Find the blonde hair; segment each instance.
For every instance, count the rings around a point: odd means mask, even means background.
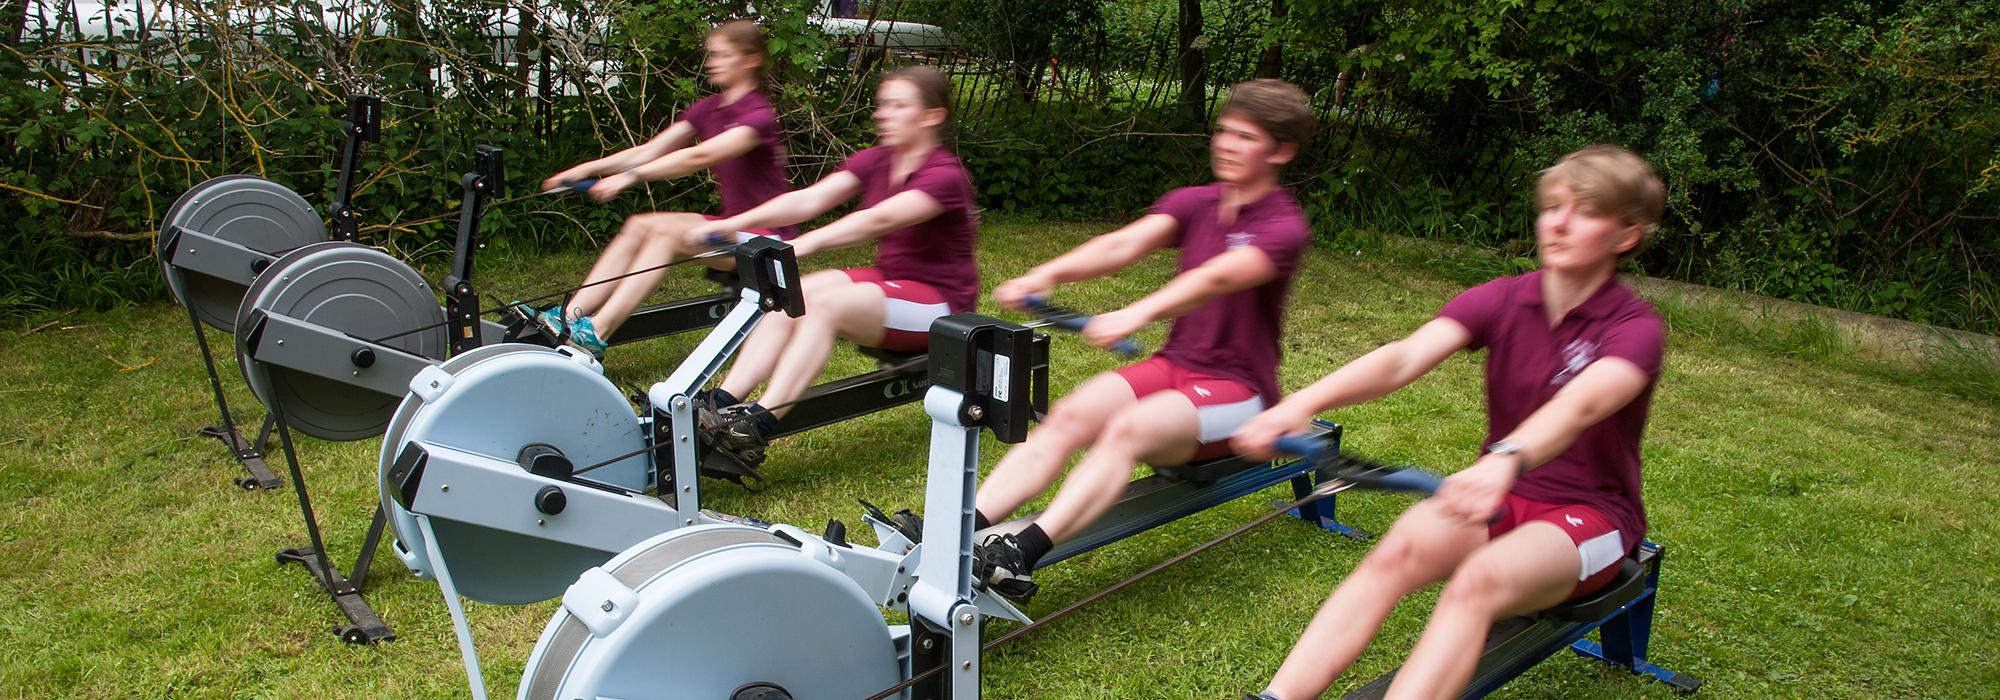
[[[1547,197],[1548,190],[1558,184],[1568,187],[1577,197],[1621,218],[1627,223],[1641,227],[1639,243],[1618,256],[1621,263],[1636,256],[1657,229],[1664,210],[1665,190],[1663,182],[1653,167],[1641,157],[1619,146],[1599,144],[1587,147],[1564,156],[1556,164],[1541,172],[1535,189],[1538,202]]]

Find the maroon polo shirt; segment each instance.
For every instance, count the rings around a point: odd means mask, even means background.
[[[682,112],[678,119],[694,127],[698,136],[705,141],[739,126],[749,126],[757,133],[758,143],[751,150],[735,158],[715,163],[710,169],[714,175],[722,200],[721,216],[736,216],[790,190],[785,167],[786,152],[783,133],[777,121],[775,108],[761,91],[751,91],[733,102],[724,103],[721,93],[702,98]],[[790,239],[798,233],[795,226],[772,229],[783,238]]]
[[[1440,311],[1439,317],[1455,320],[1472,333],[1468,349],[1488,349],[1485,365],[1488,428],[1485,445],[1503,438],[1592,362],[1605,357],[1625,358],[1648,377],[1646,388],[1626,406],[1584,431],[1567,450],[1524,474],[1511,491],[1527,499],[1556,504],[1585,504],[1598,508],[1618,527],[1628,551],[1646,534],[1646,519],[1641,497],[1640,445],[1654,389],[1661,370],[1665,333],[1663,322],[1653,307],[1614,279],[1607,282],[1551,329],[1543,303],[1542,271],[1497,279],[1463,292]]]
[[[954,313],[974,310],[981,281],[974,254],[979,217],[969,176],[952,150],[942,146],[934,149],[920,166],[899,183],[891,183],[893,151],[884,145],[853,153],[838,169],[853,173],[862,182],[861,209],[869,208],[905,191],[925,192],[944,209],[931,219],[887,233],[879,239],[875,267],[889,280],[908,280],[930,285],[941,293]]]
[[[1173,245],[1180,249],[1178,273],[1187,272],[1232,249],[1248,246],[1262,250],[1277,272],[1267,283],[1209,300],[1200,307],[1176,319],[1164,346],[1156,354],[1187,369],[1236,381],[1256,390],[1268,406],[1276,403],[1281,393],[1275,376],[1282,357],[1279,342],[1285,304],[1300,255],[1311,239],[1310,225],[1288,190],[1278,187],[1259,199],[1242,205],[1230,223],[1218,220],[1224,184],[1213,183],[1174,190],[1159,198],[1150,213],[1172,216],[1177,224]]]

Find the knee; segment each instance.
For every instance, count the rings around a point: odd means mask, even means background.
[[[1449,580],[1440,596],[1438,607],[1439,611],[1458,610],[1490,617],[1505,606],[1507,595],[1508,579],[1500,569],[1501,564],[1488,560],[1475,559],[1460,566]]]
[[[1173,441],[1174,436],[1163,429],[1161,422],[1141,415],[1139,410],[1126,410],[1115,415],[1107,421],[1093,449],[1101,451],[1109,450],[1134,457]]]
[[[644,213],[626,218],[621,227],[617,237],[623,238],[644,239],[650,237],[655,228],[652,218]]]
[[[1071,447],[1080,447],[1088,444],[1098,437],[1098,432],[1090,428],[1096,418],[1089,409],[1069,401],[1058,401],[1051,409],[1049,414],[1036,431],[1058,438]]]
[[[1399,587],[1412,589],[1428,582],[1418,581],[1418,557],[1422,556],[1423,550],[1413,538],[1391,536],[1385,538],[1369,551],[1353,573],[1354,577],[1366,577]]]
[[[800,281],[802,293],[809,295],[815,295],[823,293],[829,289],[852,284],[851,280],[842,272],[838,270],[822,270],[804,275]]]

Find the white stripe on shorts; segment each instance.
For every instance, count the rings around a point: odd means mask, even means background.
[[[885,299],[885,329],[928,333],[933,321],[950,313],[950,309],[947,303],[925,304],[891,297]]]
[[[1623,560],[1625,551],[1619,531],[1615,529],[1607,533],[1578,544],[1578,550],[1581,561],[1581,568],[1578,581],[1584,580]]]
[[[1220,442],[1230,437],[1237,429],[1263,411],[1264,405],[1261,397],[1254,396],[1243,401],[1197,407],[1197,416],[1199,424],[1198,442],[1206,444]]]

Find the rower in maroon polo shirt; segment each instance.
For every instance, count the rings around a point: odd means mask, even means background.
[[[1665,327],[1654,309],[1613,278],[1616,266],[1636,253],[1662,216],[1665,187],[1646,161],[1618,147],[1594,146],[1568,155],[1542,174],[1537,186],[1539,271],[1488,282],[1462,293],[1417,331],[1349,363],[1244,425],[1232,442],[1246,456],[1270,457],[1276,437],[1299,431],[1316,413],[1381,397],[1410,384],[1457,351],[1486,349],[1485,380],[1488,426],[1482,453],[1471,466],[1448,477],[1436,496],[1412,506],[1324,603],[1261,696],[1279,700],[1315,699],[1355,660],[1402,596],[1449,578],[1426,630],[1387,691],[1390,698],[1457,696],[1474,671],[1490,623],[1501,617],[1542,610],[1594,591],[1615,577],[1618,562],[1642,541],[1646,525],[1640,490],[1640,443],[1662,359]]]
[[[566,308],[550,308],[534,315],[551,335],[568,338],[570,344],[601,358],[611,337],[667,276],[663,263],[713,249],[706,239],[687,241],[686,231],[705,222],[746,212],[788,191],[784,135],[765,89],[771,67],[763,30],[752,20],[733,20],[713,28],[704,40],[706,74],[720,92],[698,100],[680,113],[666,129],[644,143],[571,167],[544,180],[543,190],[552,190],[588,178],[599,178],[587,193],[597,201],[608,201],[636,183],[684,177],[706,170],[714,174],[721,201],[721,216],[681,212],[649,212],[630,216],[599,258]],[[737,242],[758,235],[792,238],[798,233],[793,225],[728,232]],[[722,256],[703,263],[720,269],[733,269],[734,259]]]
[[[935,318],[974,309],[980,284],[975,255],[979,213],[970,177],[950,145],[950,81],[933,67],[909,66],[886,73],[877,91],[873,118],[879,145],[853,153],[839,168],[811,186],[780,195],[749,211],[690,227],[685,236],[691,245],[711,234],[795,225],[825,214],[847,200],[859,197],[859,209],[791,240],[794,254],[802,260],[817,253],[876,242],[876,259],[871,267],[820,271],[804,275],[799,283],[806,311],[802,317],[768,314],[744,343],[723,383],[696,396],[698,428],[706,441],[748,467],[760,464],[778,421],[824,370],[837,339],[895,351],[920,351],[928,348],[928,330]]]
[[[1217,121],[1210,148],[1214,183],[1171,191],[1159,199],[1148,215],[1118,230],[1100,236],[997,287],[992,294],[1001,305],[1020,310],[1029,297],[1045,296],[1055,285],[1111,275],[1161,248],[1179,248],[1179,273],[1159,289],[1122,309],[1095,316],[1081,332],[1090,342],[1107,347],[1154,321],[1174,319],[1166,344],[1148,360],[1093,377],[1057,402],[1046,420],[999,462],[977,493],[975,524],[982,529],[1007,517],[1053,484],[1072,455],[1089,450],[1063,483],[1050,506],[1020,533],[993,534],[976,546],[975,577],[982,586],[1021,600],[1036,590],[1029,573],[1053,547],[1099,519],[1118,499],[1138,462],[1167,465],[1227,455],[1233,430],[1276,400],[1283,309],[1297,263],[1312,235],[1306,218],[1278,176],[1313,130],[1312,112],[1301,89],[1282,81],[1265,79],[1236,84]]]

